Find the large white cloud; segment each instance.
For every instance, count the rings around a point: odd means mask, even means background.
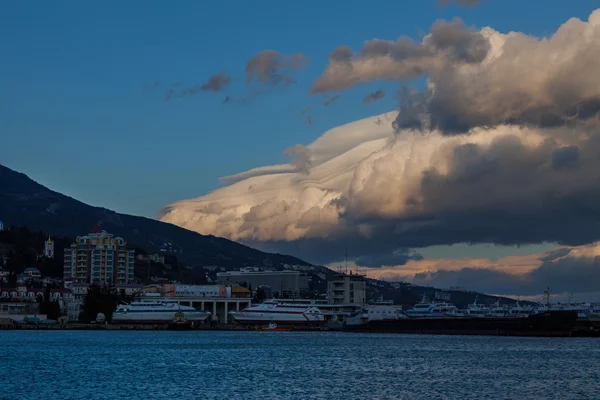
[[[588,22],[568,20],[552,38],[541,40],[517,33],[501,34],[488,28],[476,33],[459,22],[433,24],[432,33],[422,43],[370,41],[356,59],[348,48],[336,49],[318,87],[340,89],[379,78],[396,79],[394,62],[406,69],[406,63],[424,61],[436,68],[429,68],[430,89],[421,102],[406,102],[401,110],[369,118],[332,129],[307,146],[295,145],[285,152],[295,158],[291,164],[261,167],[226,178],[233,184],[196,199],[179,201],[166,207],[162,220],[205,234],[211,234],[245,242],[266,250],[286,252],[320,263],[342,258],[346,248],[353,258],[386,264],[385,257],[405,261],[413,256],[405,248],[464,242],[481,242],[507,244],[552,241],[577,245],[600,239],[600,132],[599,119],[592,118],[600,99],[600,51],[600,9],[592,14]]]

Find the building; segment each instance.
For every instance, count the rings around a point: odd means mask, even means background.
[[[292,271],[288,270],[278,271],[266,271],[255,268],[242,268],[238,271],[217,272],[217,280],[222,283],[233,282],[240,284],[245,284],[255,289],[261,286],[266,285],[271,287],[272,292],[286,293],[291,294],[297,294],[302,290],[308,289],[309,276],[304,275],[299,271]]]
[[[45,243],[44,252],[44,256],[47,258],[54,258],[54,243],[51,238],[50,235]]]
[[[23,273],[25,278],[34,279],[39,279],[42,277],[40,272],[37,268],[33,267],[27,267],[29,268],[25,268]]]
[[[337,274],[332,280],[328,282],[328,299],[330,304],[356,304],[361,305],[365,304],[366,296],[366,284],[364,275],[351,273],[347,274]]]
[[[105,231],[100,231],[77,237],[76,242],[72,244],[70,248],[65,249],[64,256],[64,280],[76,282],[126,284],[134,282],[134,277],[135,250],[128,250],[127,244],[123,238],[115,237]]]
[[[0,219],[0,231],[3,231],[4,229],[4,224]]]
[[[165,284],[163,285],[154,284],[145,286],[146,296],[150,296],[154,299],[168,298],[182,305],[191,306],[199,310],[204,310],[212,313],[211,320],[223,323],[231,323],[232,321],[228,313],[230,311],[238,311],[250,306],[252,301],[250,291],[244,288],[235,286],[213,285],[199,285]]]

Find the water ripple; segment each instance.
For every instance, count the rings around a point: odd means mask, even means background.
[[[77,400],[108,399],[318,399],[395,399],[600,399],[600,341],[593,339],[552,339],[328,333],[201,332],[3,331],[0,335],[0,356],[3,372],[0,376],[0,400],[54,399]]]

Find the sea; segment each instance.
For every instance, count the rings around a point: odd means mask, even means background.
[[[471,399],[600,399],[600,340],[591,338],[530,338],[508,337],[378,334],[331,332],[173,331],[0,331],[0,400],[181,399]]]

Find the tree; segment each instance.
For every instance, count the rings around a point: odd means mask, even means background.
[[[266,297],[266,295],[264,290],[265,289],[259,286],[256,290],[256,292],[255,296],[253,300],[258,303],[258,302],[262,302]]]
[[[49,285],[45,290],[44,295],[38,294],[36,299],[39,304],[40,302],[40,314],[46,314],[48,319],[53,320],[57,320],[62,315],[59,302],[56,300],[53,301],[51,298],[51,289]]]
[[[119,292],[114,286],[101,286],[94,284],[88,288],[88,291],[84,298],[83,307],[83,311],[87,320],[95,320],[98,314],[101,313],[105,315],[106,319],[109,323],[112,321],[112,313],[116,310],[118,303],[122,301],[126,302],[130,302],[133,300],[132,296],[126,295],[124,291]]]

